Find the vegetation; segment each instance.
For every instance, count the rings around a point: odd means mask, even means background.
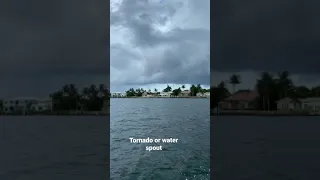
[[[235,93],[235,89],[236,85],[237,85],[241,83],[240,78],[240,76],[236,74],[234,74],[230,77],[229,81],[230,85],[231,83],[233,88],[233,93]]]
[[[106,85],[101,84],[97,87],[96,85],[92,85],[84,88],[80,91],[76,88],[74,84],[70,84],[68,85],[64,85],[61,89],[56,92],[53,93],[49,96],[52,98],[53,104],[53,109],[58,111],[61,110],[61,111],[66,110],[79,110],[94,111],[98,111],[102,110],[104,103],[110,96],[109,90],[104,86]]]
[[[154,91],[153,93],[150,89],[147,91],[142,88],[139,88],[135,89],[131,88],[130,89],[126,91],[126,96],[129,97],[141,97],[144,93],[149,94],[158,95],[161,93],[157,90],[159,89],[154,89]],[[196,96],[197,93],[202,92],[200,93],[210,92],[210,89],[203,89],[199,83],[196,87],[196,85],[191,85],[190,90],[189,88],[190,92],[189,96]],[[171,95],[176,96],[178,96],[183,92],[181,91],[185,91],[185,85],[181,85],[183,86],[176,88],[178,89],[172,89],[172,87],[168,85],[167,86],[166,88],[161,91],[164,92],[171,92]]]
[[[218,86],[214,87],[211,87],[210,90],[210,95],[211,93],[210,100],[211,101],[210,104],[211,108],[214,108],[218,106],[218,103],[222,101],[229,96],[230,96],[230,92],[228,90],[225,85],[225,81],[224,83],[223,81],[219,83]]]
[[[0,100],[0,114],[3,110],[3,100]]]
[[[276,110],[276,102],[281,99],[287,97],[291,98],[296,100],[300,98],[313,97],[320,97],[320,86],[313,87],[309,88],[305,86],[296,86],[293,82],[288,71],[284,71],[274,75],[268,72],[263,72],[257,80],[255,85],[255,89],[260,95],[258,99],[257,98],[259,110]],[[210,88],[211,94],[211,108],[217,107],[218,103],[223,100],[230,95],[223,81],[217,86]],[[229,83],[233,85],[234,90],[234,86],[240,83],[240,76],[236,75],[231,75]]]

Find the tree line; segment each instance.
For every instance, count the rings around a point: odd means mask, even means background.
[[[53,109],[58,111],[61,110],[61,111],[66,110],[74,110],[95,111],[99,111],[103,108],[105,101],[108,101],[110,96],[110,92],[109,91],[104,84],[96,85],[93,84],[80,90],[76,88],[74,84],[67,84],[57,91],[51,94],[50,95],[51,98],[53,103]]]
[[[153,92],[151,89],[147,90],[146,90],[142,88],[133,89],[135,88],[130,88],[130,89],[126,91],[126,96],[129,97],[141,97],[144,93],[151,94],[156,94],[154,95],[160,94],[160,92],[159,90],[155,88]],[[197,93],[201,93],[210,92],[210,89],[206,89],[202,88],[200,84],[196,85],[192,84],[190,88],[189,87],[190,92],[189,96],[196,96]],[[167,85],[168,86],[161,91],[164,92],[171,92],[171,95],[176,96],[178,96],[182,91],[187,90],[184,84],[182,86],[175,89],[174,90],[171,86]]]
[[[274,74],[267,72],[262,72],[257,80],[255,85],[255,89],[260,95],[257,101],[259,111],[260,110],[277,110],[277,101],[286,97],[292,98],[293,100],[297,100],[302,98],[313,97],[320,97],[320,86],[311,87],[301,86],[295,85],[292,80],[288,71],[285,71]],[[210,87],[211,95],[211,108],[217,107],[219,102],[223,101],[226,98],[232,94],[228,90],[224,81],[222,81],[216,86]],[[231,84],[232,86],[233,93],[235,93],[235,87],[239,84],[241,84],[241,78],[238,74],[234,74],[228,79],[227,83]]]

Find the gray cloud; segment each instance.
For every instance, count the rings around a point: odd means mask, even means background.
[[[212,9],[213,17],[211,22],[213,28],[212,35],[214,40],[212,42],[212,69],[216,71],[280,71],[287,70],[295,74],[319,74],[320,60],[320,26],[318,22],[318,18],[320,14],[318,10],[317,1],[311,1],[312,3],[305,3],[301,1],[280,1],[276,0],[246,1],[228,0],[230,1],[213,1]]]
[[[111,16],[111,26],[110,30],[111,38],[110,42],[111,50],[111,90],[122,90],[129,85],[136,86],[142,86],[150,84],[210,84],[210,28],[210,1],[206,0],[192,1],[193,0],[153,1],[142,0],[130,1],[123,1],[117,4],[115,0],[111,0],[111,5],[112,9]]]
[[[211,24],[213,28],[212,30],[211,69],[211,83],[216,84],[222,81],[228,80],[231,74],[235,73],[241,75],[242,83],[237,87],[240,89],[254,88],[257,79],[262,71],[274,72],[287,71],[291,72],[292,78],[295,84],[299,85],[314,86],[320,84],[319,76],[320,58],[320,26],[318,22],[318,17],[320,13],[315,3],[305,3],[298,1],[280,1],[274,0],[250,1],[242,1],[231,0],[227,1],[213,1]]]
[[[107,52],[109,45],[107,32],[109,27],[108,20],[108,2],[100,0],[88,1],[80,0],[76,0],[67,1],[59,0],[48,2],[37,0],[29,1],[11,0],[9,1],[2,1],[0,6],[1,24],[0,34],[1,38],[0,47],[0,81],[5,85],[1,87],[0,93],[4,97],[11,96],[47,94],[59,88],[65,83],[73,83],[80,86],[97,82],[108,84],[109,76],[109,56]]]

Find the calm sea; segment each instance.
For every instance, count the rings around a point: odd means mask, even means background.
[[[30,117],[10,117],[0,116],[0,180],[69,180],[73,179],[82,180],[104,180],[108,179],[107,166],[108,138],[109,131],[108,126],[108,117],[67,117],[59,116],[55,117],[51,116],[42,117],[38,116]]]
[[[112,99],[111,104],[111,111],[110,134],[111,138],[110,145],[111,150],[110,152],[111,180],[153,180],[204,180],[209,179],[210,155],[210,134],[209,99]],[[178,143],[174,144],[161,144],[165,150],[159,151],[146,151],[145,146],[150,144],[131,144],[129,139],[130,137],[137,138],[179,138]]]
[[[212,170],[214,175],[211,179],[224,180],[303,180],[311,180],[320,179],[320,117],[226,117],[217,117],[212,117],[213,129],[213,151]]]

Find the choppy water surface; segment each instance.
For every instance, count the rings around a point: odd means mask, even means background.
[[[109,132],[108,125],[108,117],[76,117],[50,116],[42,117],[38,116],[28,117],[10,117],[0,116],[0,180],[69,180],[73,179],[82,180],[104,180],[109,178],[107,168],[108,137]]]
[[[111,170],[111,180],[118,180],[181,180],[191,179],[204,180],[209,179],[210,153],[210,134],[209,99],[112,99],[111,104],[110,140],[111,156],[110,162]],[[177,144],[161,144],[166,149],[162,151],[153,151],[149,152],[145,150],[146,144],[131,144],[129,139],[130,137],[139,138],[162,138],[171,137],[179,139]]]
[[[225,116],[221,117],[212,117],[213,127],[213,154],[212,167],[213,175],[212,179],[249,180],[311,180],[320,179],[320,117],[238,117],[234,116],[230,117]]]

